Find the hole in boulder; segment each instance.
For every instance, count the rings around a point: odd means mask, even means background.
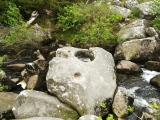
[[[75,54],[75,58],[76,57],[80,60],[84,62],[90,62],[94,60],[95,58],[93,52],[89,50],[85,51],[79,51]]]
[[[78,72],[74,74],[74,77],[79,78],[81,77],[81,73]]]

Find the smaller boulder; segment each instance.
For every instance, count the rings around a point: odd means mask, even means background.
[[[121,5],[121,1],[119,0],[113,0],[112,3],[113,5],[120,6]]]
[[[126,0],[124,4],[124,7],[129,8],[127,9],[133,8],[139,4],[137,0]]]
[[[146,37],[146,33],[145,30],[148,26],[149,25],[147,21],[144,19],[139,19],[137,20],[136,20],[133,22],[123,27],[122,28],[118,33],[118,37],[121,39],[128,40],[134,39],[138,39],[145,38]],[[124,10],[123,12],[125,12]]]
[[[132,96],[128,93],[126,89],[122,87],[118,87],[117,91],[115,95],[112,107],[113,112],[117,115],[115,116],[122,118],[128,115],[131,111],[129,111],[129,107],[133,107],[133,104],[134,100]]]
[[[18,95],[18,94],[10,92],[0,92],[0,118],[1,120],[6,119],[7,120],[8,118],[8,120],[12,118],[14,118],[12,112],[11,111],[15,100]]]
[[[119,62],[116,67],[117,72],[121,73],[130,74],[142,73],[143,72],[139,65],[136,64],[130,61],[124,60],[123,60]]]
[[[160,75],[157,75],[150,80],[150,84],[156,87],[160,90]]]
[[[18,95],[18,94],[10,92],[0,92],[0,113],[7,110],[11,109],[15,100]]]
[[[83,115],[85,116],[81,116],[78,120],[98,120],[98,117],[94,115]]]
[[[152,27],[147,27],[149,28],[145,28],[147,29],[145,30],[147,34],[151,37],[155,37],[158,41],[159,40],[159,36],[156,30]]]
[[[131,14],[131,10],[123,7],[118,6],[114,6],[113,9],[113,11],[115,11],[120,14],[125,18],[126,18]]]
[[[160,71],[160,62],[156,61],[148,61],[147,62],[146,61],[144,65],[147,69],[151,70],[158,71]]]
[[[18,119],[22,118],[22,119],[34,117],[52,117],[61,118],[65,120],[75,120],[79,118],[79,116],[77,112],[74,109],[58,100],[55,96],[51,96],[43,92],[31,90],[24,90],[19,94],[14,103],[13,106],[12,110],[16,119]]]
[[[38,80],[40,80],[38,78],[40,77],[38,75],[34,75],[32,76],[28,79],[27,86],[26,85],[27,89],[33,89],[37,88],[38,84],[40,84]]]
[[[148,2],[145,2],[140,4],[135,7],[135,8],[139,9],[140,13],[139,17],[140,15],[140,18],[145,19],[150,19],[154,17],[155,16],[153,10],[151,8],[152,1]]]

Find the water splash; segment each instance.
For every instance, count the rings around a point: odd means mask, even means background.
[[[143,74],[141,76],[143,79],[149,83],[151,78],[152,78],[157,75],[160,74],[160,72],[152,71],[148,70],[144,68],[142,68],[143,72]]]

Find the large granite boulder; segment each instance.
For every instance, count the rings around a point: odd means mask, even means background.
[[[127,41],[123,43],[118,45],[116,48],[114,55],[115,60],[123,60],[138,61],[142,61],[155,60],[159,60],[160,58],[159,59],[160,51],[159,53],[160,49],[160,45],[159,42],[155,40],[155,37],[150,37],[146,38],[140,39],[135,39],[128,41]]]
[[[137,8],[140,12],[140,16],[139,14],[140,18],[145,19],[150,19],[154,17],[155,16],[153,11],[151,7],[152,1],[148,1],[150,2],[145,2],[137,5],[135,8]]]
[[[125,40],[138,39],[145,38],[146,36],[145,30],[148,26],[149,25],[147,21],[144,19],[140,19],[136,20],[133,22],[123,27],[118,33],[118,38],[121,39]]]
[[[49,68],[46,79],[47,83],[48,91],[55,95],[63,102],[67,104],[76,110],[81,116],[87,114],[94,114],[98,116],[102,116],[105,114],[107,114],[112,102],[116,88],[116,78],[114,68],[115,66],[113,58],[111,54],[103,49],[98,47],[94,47],[87,49],[80,49],[72,47],[65,47],[57,50],[56,55],[50,62],[49,64]],[[108,109],[101,109],[100,103],[102,102],[106,103]]]
[[[54,117],[61,118],[65,120],[69,119],[70,120],[75,120],[79,118],[79,116],[77,112],[72,108],[65,104],[64,104],[57,99],[56,97],[48,95],[48,94],[39,91],[29,90],[25,90],[21,92],[16,99],[14,104],[12,110],[16,119],[24,118],[39,117]]]

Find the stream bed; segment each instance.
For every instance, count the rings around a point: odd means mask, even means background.
[[[133,96],[134,100],[134,104],[135,110],[133,114],[126,118],[126,120],[133,120],[137,119],[137,116],[141,117],[141,115],[140,111],[145,111],[151,114],[153,114],[155,111],[155,109],[150,107],[150,104],[156,103],[160,105],[160,94],[157,88],[156,88],[149,83],[151,78],[152,78],[157,75],[160,74],[160,72],[152,71],[148,70],[144,68],[142,68],[143,72],[142,74],[136,75],[131,75],[121,74],[117,73],[117,82],[118,86],[121,86],[126,88],[129,93]]]

